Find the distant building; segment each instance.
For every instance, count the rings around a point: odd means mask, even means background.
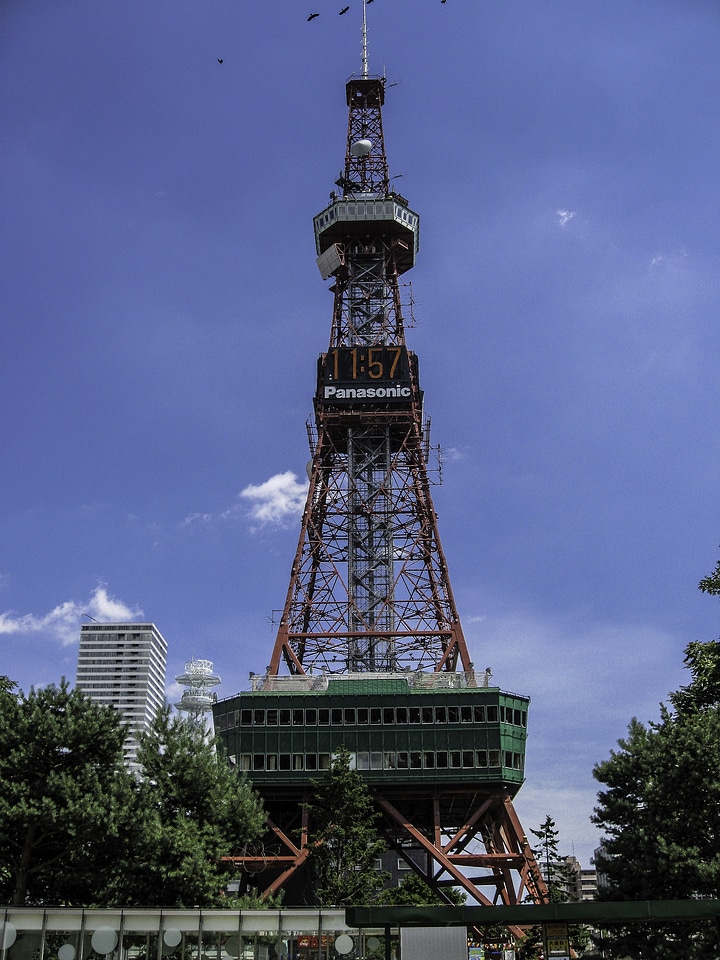
[[[564,866],[566,881],[564,888],[569,899],[580,901],[596,900],[597,890],[597,875],[595,869],[584,869],[574,856],[567,856],[564,860]]]
[[[137,771],[136,758],[139,734],[146,731],[165,702],[165,690],[167,643],[153,623],[89,623],[81,626],[76,679],[76,686],[97,702],[115,708],[129,727],[129,734],[124,743],[124,759],[130,770]]]

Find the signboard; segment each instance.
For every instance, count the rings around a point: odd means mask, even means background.
[[[570,952],[568,923],[543,923],[546,954],[547,960],[570,960]]]
[[[329,405],[402,403],[407,404],[412,400],[412,391],[409,356],[406,346],[382,344],[371,346],[361,344],[353,346],[334,347],[320,358],[318,374],[318,398]]]

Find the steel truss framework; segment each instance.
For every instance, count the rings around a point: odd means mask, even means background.
[[[421,671],[436,672],[473,671],[452,592],[431,495],[427,467],[428,440],[416,357],[409,352],[410,395],[404,403],[338,404],[327,400],[320,388],[333,349],[406,348],[399,276],[413,265],[418,223],[403,198],[391,191],[384,145],[381,108],[384,100],[385,79],[362,76],[346,83],[349,112],[345,167],[337,182],[343,193],[315,220],[318,254],[329,257],[334,303],[328,352],[320,356],[309,489],[286,598],[267,677],[289,674]],[[406,788],[388,788],[374,794],[389,842],[403,857],[406,842],[428,853],[427,882],[439,891],[446,885],[462,886],[479,904],[516,903],[527,897],[543,901],[548,893],[507,792],[500,783],[494,792],[467,791],[467,784],[410,794]],[[244,851],[233,859],[244,872],[259,872],[266,897],[292,881],[308,857],[305,796],[267,792],[262,795],[270,812],[268,845],[259,853]],[[361,210],[364,222],[351,220]]]
[[[548,891],[507,792],[479,793],[469,788],[453,788],[396,792],[392,788],[373,793],[375,804],[383,815],[382,830],[388,845],[442,898],[451,903],[443,891],[448,886],[461,888],[481,905],[516,905],[528,900],[538,903],[547,901]],[[282,792],[264,797],[270,813],[267,823],[268,829],[265,839],[224,860],[235,865],[240,876],[244,878],[243,892],[254,882],[266,899],[296,881],[304,891],[307,881],[302,875],[309,856],[307,802],[310,793],[289,795]],[[427,866],[423,869],[417,852],[424,853]]]

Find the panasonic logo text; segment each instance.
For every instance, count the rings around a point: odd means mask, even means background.
[[[383,387],[338,387],[330,385],[324,385],[324,399],[330,401],[334,400],[395,399],[409,399],[411,395],[411,386],[397,384],[393,386]]]

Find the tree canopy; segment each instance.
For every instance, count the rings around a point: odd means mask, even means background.
[[[70,690],[65,679],[57,686],[52,685],[25,695],[14,692],[14,684],[4,684],[0,690],[0,854],[5,899],[19,905],[29,901],[89,903],[110,866],[120,839],[118,813],[130,787],[130,777],[124,769],[122,747],[126,732],[117,713],[94,703],[79,690]]]
[[[593,776],[606,788],[599,793],[593,820],[604,830],[605,838],[597,867],[606,882],[604,897],[615,900],[670,899],[720,896],[720,677],[720,641],[693,642],[685,649],[685,663],[691,674],[691,683],[669,696],[670,705],[661,707],[660,721],[644,724],[635,718],[630,722],[628,733],[608,759],[596,765]],[[628,927],[617,934],[618,946],[630,957],[674,958],[681,954],[692,960],[717,956],[716,932],[710,927],[690,928],[677,924]],[[720,563],[714,574],[699,583],[704,592],[720,595]]]
[[[172,717],[167,707],[158,716],[150,732],[141,738],[137,759],[142,768],[142,776],[137,782],[127,812],[128,843],[123,861],[114,875],[109,891],[116,902],[128,904],[193,905],[221,905],[224,901],[223,887],[228,879],[219,859],[236,847],[259,836],[265,820],[262,804],[248,782],[208,743],[202,730],[177,717]]]
[[[219,857],[259,834],[264,818],[261,803],[245,779],[234,772],[200,733],[165,710],[143,740],[138,757],[143,769],[140,778],[128,773],[123,763],[123,742],[127,731],[114,709],[100,705],[64,681],[24,695],[10,681],[0,682],[0,875],[0,893],[4,902],[88,905],[142,904],[207,906],[222,903],[223,874]]]

